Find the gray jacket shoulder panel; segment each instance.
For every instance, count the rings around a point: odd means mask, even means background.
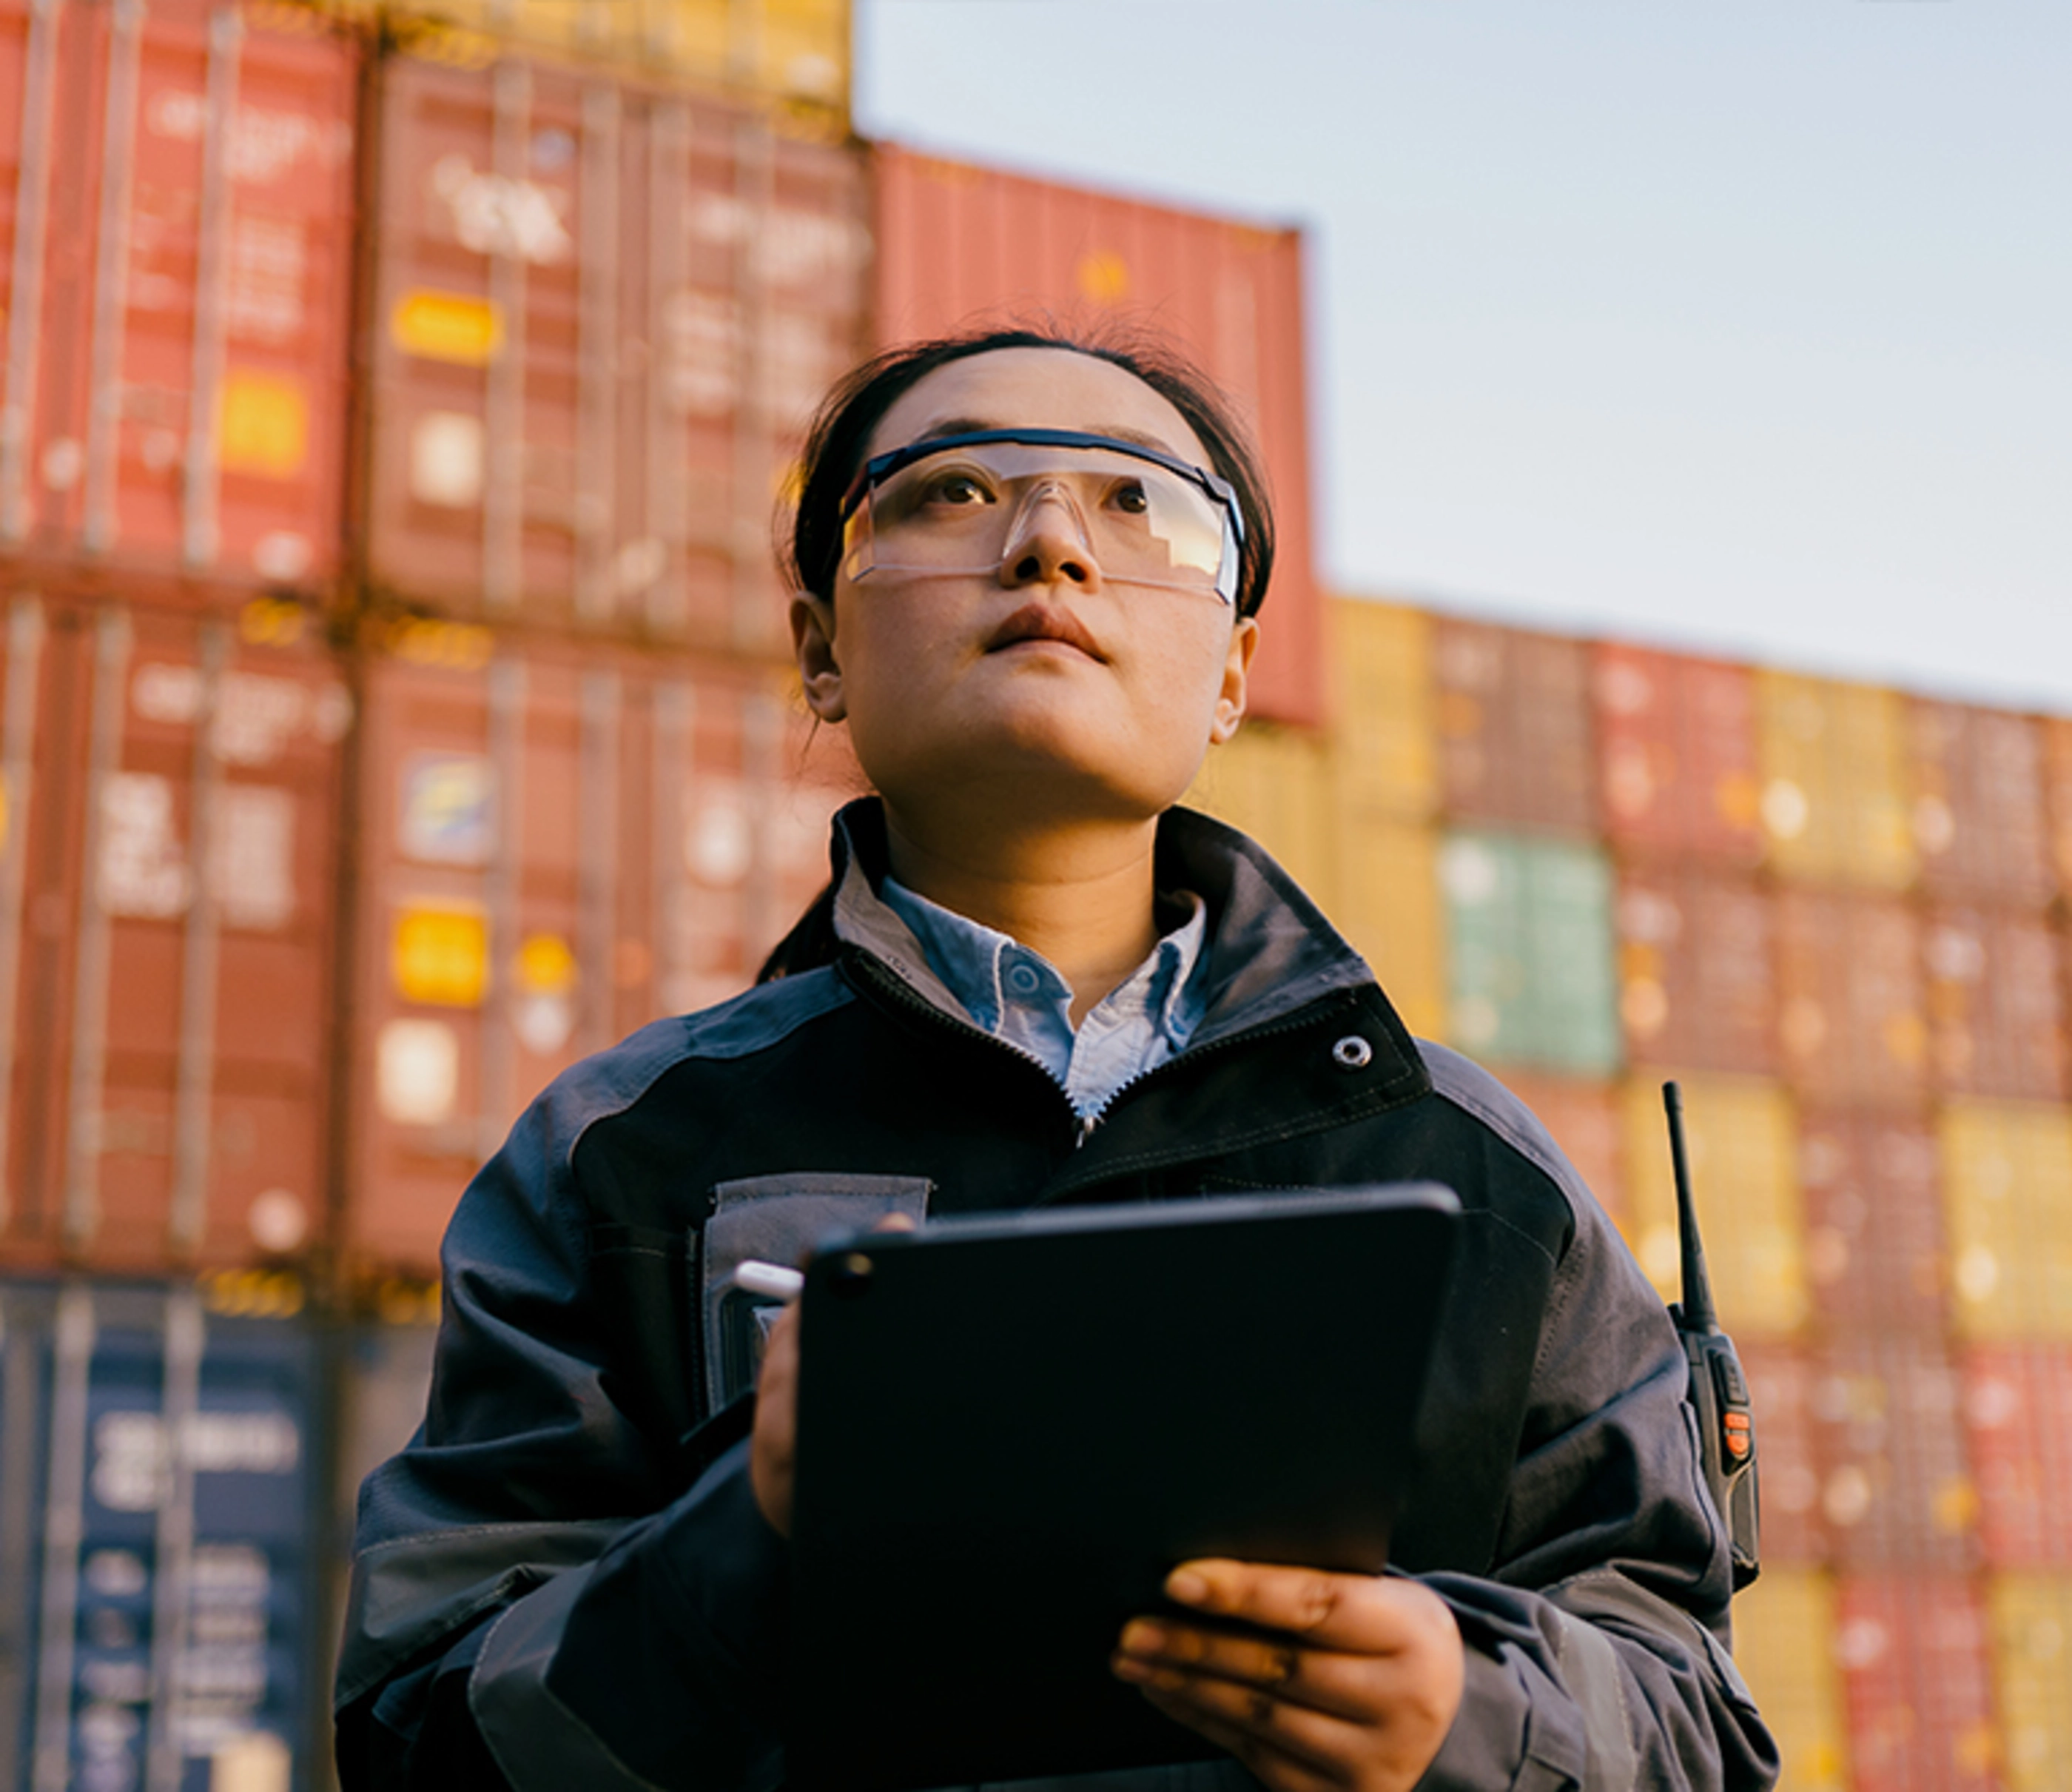
[[[1559,1187],[1579,1226],[1592,1215],[1602,1217],[1602,1208],[1536,1115],[1515,1094],[1481,1066],[1449,1048],[1421,1039],[1416,1041],[1431,1076],[1435,1094],[1471,1114]]]

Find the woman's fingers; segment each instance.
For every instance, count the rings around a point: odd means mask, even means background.
[[[1326,1756],[1313,1754],[1268,1723],[1240,1720],[1205,1703],[1188,1692],[1147,1686],[1142,1689],[1147,1700],[1168,1716],[1192,1729],[1228,1753],[1274,1792],[1333,1792],[1346,1783],[1338,1765]]]
[[[1384,1654],[1416,1646],[1425,1639],[1438,1601],[1415,1582],[1212,1559],[1185,1563],[1169,1576],[1164,1590],[1176,1602],[1210,1616],[1288,1633],[1315,1647],[1359,1654]]]
[[[1209,1677],[1263,1691],[1325,1713],[1353,1720],[1363,1718],[1373,1699],[1372,1683],[1378,1658],[1302,1648],[1291,1638],[1269,1638],[1208,1630],[1190,1625],[1138,1619],[1127,1625],[1112,1666],[1119,1678],[1140,1684],[1167,1683],[1154,1675],[1164,1670],[1168,1680],[1174,1670]]]

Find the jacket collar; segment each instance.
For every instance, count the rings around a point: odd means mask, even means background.
[[[1198,813],[1176,807],[1160,818],[1157,842],[1158,885],[1197,892],[1206,902],[1208,936],[1202,978],[1205,1015],[1190,1044],[1193,1048],[1276,1020],[1333,992],[1371,987],[1375,981],[1367,965],[1281,867],[1248,837]],[[835,932],[845,943],[869,954],[926,1000],[952,1018],[970,1023],[969,1012],[929,967],[915,937],[875,893],[888,866],[882,805],[873,796],[849,803],[836,816],[832,846]]]

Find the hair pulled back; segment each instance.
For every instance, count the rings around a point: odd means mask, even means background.
[[[1235,607],[1240,616],[1255,616],[1264,599],[1274,557],[1274,528],[1265,476],[1246,431],[1215,385],[1168,342],[1146,332],[1108,330],[1080,336],[1062,329],[1016,326],[978,330],[900,344],[860,365],[833,387],[816,414],[804,450],[798,498],[788,542],[779,547],[780,566],[796,588],[830,599],[841,554],[841,503],[866,459],[874,432],[891,406],[926,376],[946,365],[1001,349],[1042,348],[1076,353],[1108,362],[1134,375],[1177,409],[1207,450],[1213,471],[1233,487],[1244,522]]]
[[[832,602],[842,549],[841,503],[868,456],[873,436],[891,406],[929,373],[952,363],[1001,349],[1041,348],[1086,355],[1128,371],[1174,406],[1207,449],[1213,471],[1233,488],[1244,523],[1235,609],[1241,617],[1256,616],[1265,597],[1274,558],[1274,527],[1265,476],[1245,430],[1214,384],[1164,339],[1139,331],[1080,334],[1052,327],[1013,326],[986,328],[899,344],[862,363],[836,384],[816,411],[803,451],[798,495],[788,540],[779,543],[779,566],[795,588]],[[771,951],[758,974],[762,983],[826,965],[834,957],[833,888],[830,884]]]

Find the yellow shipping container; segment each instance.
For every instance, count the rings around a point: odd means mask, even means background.
[[[1942,1181],[1955,1304],[1954,1327],[1962,1335],[1980,1340],[2072,1339],[2072,1112],[2053,1104],[1952,1101],[1944,1107],[1940,1123]]]
[[[1293,875],[1319,907],[1332,913],[1336,897],[1330,763],[1323,740],[1313,732],[1248,721],[1233,740],[1210,750],[1202,769],[1182,801],[1238,827],[1259,842]]]
[[[1836,1656],[1836,1603],[1832,1580],[1823,1572],[1769,1567],[1753,1586],[1735,1598],[1733,1607],[1736,1662],[1779,1747],[1782,1764],[1780,1792],[1848,1792],[1846,1725],[1840,1676]]]
[[[1335,843],[1337,905],[1332,917],[1348,939],[1363,954],[1410,1032],[1424,1038],[1441,1038],[1445,1027],[1446,969],[1442,907],[1437,883],[1438,834],[1435,829],[1418,823],[1347,814],[1342,809]]]
[[[503,45],[552,56],[612,64],[804,105],[846,123],[852,66],[850,0],[315,0],[323,10],[357,19],[380,18],[428,53],[438,54],[441,31],[450,36],[450,54],[462,55],[475,42],[472,61]]]
[[[1331,682],[1332,749],[1342,804],[1350,813],[1419,819],[1433,814],[1438,800],[1438,777],[1431,619],[1423,612],[1396,605],[1358,599],[1334,599],[1326,611],[1328,672]]]
[[[1988,1584],[1988,1600],[2007,1781],[2010,1792],[2072,1792],[2072,1574],[1997,1575]]]
[[[1681,1078],[1692,1179],[1713,1292],[1724,1327],[1737,1335],[1785,1337],[1799,1330],[1808,1307],[1794,1114],[1782,1088],[1755,1079],[1704,1076]],[[1679,1259],[1674,1182],[1659,1080],[1649,1076],[1629,1081],[1623,1098],[1630,1241],[1644,1269],[1666,1300],[1678,1297]]]
[[[1907,793],[1909,775],[1904,701],[1893,691],[1767,670],[1757,671],[1758,745],[1763,782],[1761,811],[1772,864],[1789,879],[1887,890],[1904,889],[1913,882],[1918,866]]]

